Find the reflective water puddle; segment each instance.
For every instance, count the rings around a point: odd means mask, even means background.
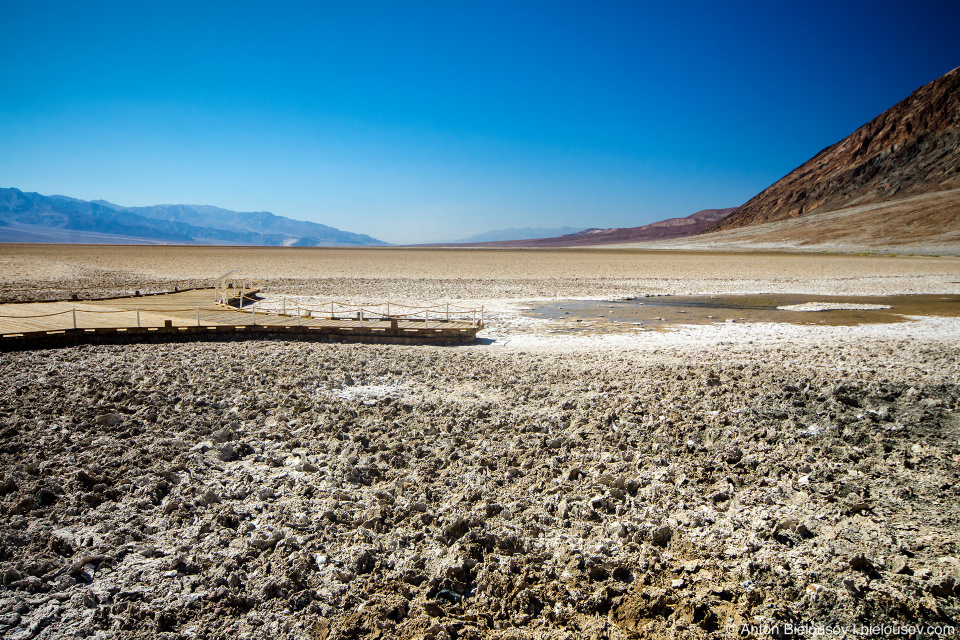
[[[910,316],[939,316],[960,317],[960,295],[846,296],[833,296],[794,294],[756,294],[750,295],[682,296],[657,296],[613,301],[570,300],[547,303],[525,310],[526,314],[533,317],[595,323],[610,322],[626,323],[653,329],[679,324],[707,324],[719,322],[769,322],[842,326],[903,322]]]

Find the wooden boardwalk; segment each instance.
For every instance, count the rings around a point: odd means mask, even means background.
[[[482,320],[448,319],[434,312],[433,318],[427,313],[420,317],[387,318],[356,312],[347,317],[339,312],[323,315],[290,306],[288,315],[279,311],[267,312],[260,308],[257,313],[214,304],[214,289],[201,289],[176,293],[92,301],[74,301],[0,304],[0,351],[85,342],[116,342],[161,341],[168,339],[204,339],[282,337],[288,339],[407,343],[471,343],[482,326]]]

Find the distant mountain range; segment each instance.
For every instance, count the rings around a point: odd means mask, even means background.
[[[88,201],[61,196],[46,196],[13,188],[0,188],[0,242],[32,242],[134,244],[196,244],[286,246],[383,246],[387,243],[366,235],[347,232],[321,224],[296,220],[266,212],[238,212],[205,205],[158,205],[146,207],[125,207],[102,200]]]
[[[577,233],[583,229],[582,227],[536,228],[525,227],[527,228],[511,228],[489,231],[471,236],[460,240],[452,241],[456,243],[475,243],[505,241],[547,238]]]
[[[572,247],[620,244],[674,239],[694,236],[736,210],[736,208],[703,210],[683,218],[672,218],[637,227],[601,229],[592,228],[554,237],[547,237],[480,242],[448,243],[443,246],[494,247]]]

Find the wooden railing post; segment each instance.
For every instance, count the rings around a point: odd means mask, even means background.
[[[74,307],[72,311],[73,321],[73,328],[77,330],[77,325],[76,308]]]

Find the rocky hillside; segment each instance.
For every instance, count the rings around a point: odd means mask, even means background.
[[[708,231],[732,229],[846,207],[919,194],[946,191],[960,186],[960,67],[924,86],[841,141],[827,148],[743,205],[733,214],[712,227]]]

